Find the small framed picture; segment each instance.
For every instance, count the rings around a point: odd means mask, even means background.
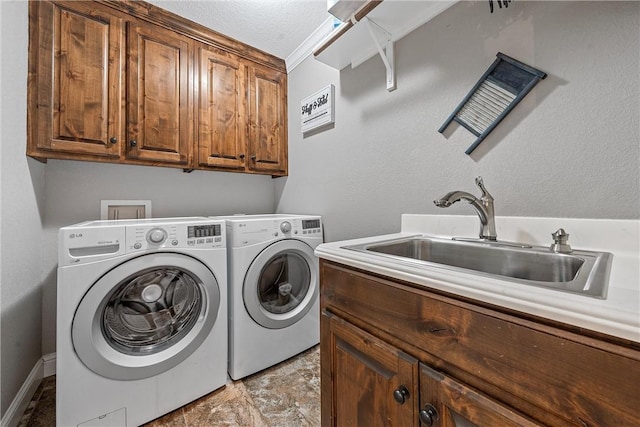
[[[301,128],[303,134],[334,123],[335,121],[335,113],[334,104],[335,92],[334,85],[330,84],[319,91],[301,101]]]

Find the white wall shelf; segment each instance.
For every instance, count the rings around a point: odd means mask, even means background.
[[[336,28],[314,49],[314,58],[336,69],[341,70],[350,64],[353,69],[379,52],[387,69],[387,86],[389,90],[393,90],[389,84],[393,73],[393,43],[427,22],[454,4],[457,0],[435,1],[422,0],[418,1],[385,0],[381,2],[373,1],[365,2],[361,8],[348,20]],[[388,34],[390,38],[384,45],[385,55],[380,49],[379,41],[373,38],[369,28],[371,23]],[[393,76],[393,88],[395,88],[395,76]]]

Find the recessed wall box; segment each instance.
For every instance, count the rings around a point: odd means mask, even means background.
[[[105,220],[132,219],[151,218],[151,200],[101,200],[101,212],[100,219]]]
[[[464,152],[469,155],[500,122],[524,97],[540,80],[546,78],[546,73],[529,66],[499,52],[497,58],[472,89],[440,128],[438,132],[443,133],[452,121],[455,121],[468,130],[477,137],[476,141]]]

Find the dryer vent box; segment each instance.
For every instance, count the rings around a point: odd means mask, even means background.
[[[151,218],[151,200],[101,200],[101,213],[100,218],[103,220],[134,219]]]

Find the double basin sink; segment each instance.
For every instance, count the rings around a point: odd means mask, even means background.
[[[505,280],[520,284],[548,288],[602,299],[606,298],[609,274],[612,258],[611,253],[575,250],[568,254],[554,252],[547,248],[505,242],[470,239],[450,239],[427,236],[414,236],[405,238],[348,246],[343,248],[395,260],[400,263],[408,263],[414,266],[437,267]]]

